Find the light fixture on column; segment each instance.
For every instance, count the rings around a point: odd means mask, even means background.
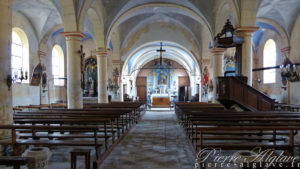
[[[7,74],[6,84],[7,82],[8,90],[10,90],[11,89],[12,83],[17,83],[15,82],[20,81],[21,84],[23,80],[27,80],[28,78],[28,71],[25,71],[25,73],[21,67],[20,71],[20,75],[17,74],[19,73],[15,73],[14,75],[9,74],[8,76]]]

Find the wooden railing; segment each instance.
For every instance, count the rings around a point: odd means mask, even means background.
[[[274,105],[275,103],[273,99],[263,93],[252,87],[247,84],[245,78],[237,77],[218,77],[216,80],[216,99],[221,102],[224,106],[228,108],[232,106],[233,104],[237,104],[248,110],[253,111],[270,111],[274,110]]]

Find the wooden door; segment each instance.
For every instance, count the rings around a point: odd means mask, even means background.
[[[140,101],[143,101],[147,100],[147,91],[146,86],[137,86],[137,96],[138,96]]]
[[[127,94],[127,84],[123,84],[123,94]]]
[[[189,88],[190,84],[189,77],[187,76],[181,76],[183,77],[178,77],[179,79],[179,84],[178,82],[179,88],[179,101],[188,101],[189,99]]]
[[[185,95],[186,95],[185,91],[185,87],[183,86],[179,88],[179,101],[184,101],[185,99]]]
[[[147,77],[137,77],[136,83],[137,87],[137,96],[138,96],[140,101],[146,101],[147,99]]]

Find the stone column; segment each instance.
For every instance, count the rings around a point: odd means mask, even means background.
[[[81,58],[79,53],[77,52],[80,50],[81,40],[86,37],[83,33],[79,32],[63,32],[62,35],[65,36],[66,40],[67,52],[67,97],[68,107],[69,109],[76,108],[83,108],[83,95],[81,85]]]
[[[98,79],[98,103],[108,103],[107,85],[108,78],[107,65],[107,57],[109,56],[110,52],[109,50],[105,50],[103,51],[96,51],[97,61]]]
[[[225,49],[221,48],[213,48],[210,52],[212,53],[212,57],[213,71],[213,102],[216,102],[215,97],[216,99],[216,78],[220,76],[224,76],[224,57]]]
[[[7,77],[12,75],[11,74],[11,69],[10,71],[11,63],[11,47],[12,25],[12,18],[11,1],[9,0],[1,0],[0,3],[0,15],[3,16],[0,20],[0,65],[1,63],[0,70],[0,123],[1,125],[6,124],[12,124],[12,112],[13,114],[12,105],[12,96],[11,87],[9,90],[7,83]],[[10,135],[10,130],[0,130],[0,140],[9,139]],[[0,157],[2,154],[3,147],[1,146],[0,146]]]
[[[241,64],[242,69],[241,74],[248,77],[248,85],[252,86],[252,77],[253,61],[253,57],[252,40],[252,36],[254,32],[258,30],[258,27],[238,27],[237,31],[240,35],[244,37],[244,42],[242,46],[242,60],[241,58],[242,64]]]

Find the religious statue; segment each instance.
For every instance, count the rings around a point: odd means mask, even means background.
[[[203,94],[204,92],[203,96],[206,97],[208,96],[209,88],[210,77],[207,66],[205,66],[203,72],[203,79],[202,83],[203,89]]]
[[[90,84],[89,95],[91,98],[94,94],[95,87],[94,89],[94,87],[95,83],[94,85],[94,81],[90,76],[89,80]]]
[[[85,97],[93,97],[97,96],[97,87],[94,86],[97,86],[97,60],[91,57],[91,58],[86,59],[85,63],[84,76],[85,85],[84,94]]]
[[[119,77],[120,79],[120,74],[118,68],[116,67],[113,71],[114,80],[114,84],[116,88],[119,88],[119,80],[120,82]]]

